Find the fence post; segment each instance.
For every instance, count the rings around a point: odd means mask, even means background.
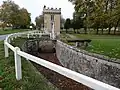
[[[6,44],[6,41],[4,39],[4,45],[5,57],[8,57],[9,55],[8,48]]]
[[[13,37],[11,39],[13,42]]]
[[[31,35],[27,34],[27,38],[30,38],[30,36]]]
[[[14,56],[15,60],[15,65],[16,77],[17,80],[23,79],[22,78],[21,65],[21,55],[20,57],[17,53],[17,51],[20,51],[20,48],[16,47],[15,48]]]
[[[17,38],[16,34],[15,36],[15,40]]]
[[[10,37],[8,40],[8,43],[11,43]]]

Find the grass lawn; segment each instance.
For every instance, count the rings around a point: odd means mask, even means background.
[[[14,30],[10,29],[11,30],[7,29],[9,30],[0,30],[0,35],[9,34],[13,33],[22,32],[29,30],[30,29],[12,29]]]
[[[3,41],[0,41],[0,90],[2,89],[3,90],[56,90],[54,86],[52,84],[48,83],[48,81],[36,70],[31,63],[22,58],[22,73],[23,77],[22,77],[23,79],[19,81],[16,80],[15,75],[14,59],[13,52],[10,52],[10,54],[9,58],[4,58],[4,52],[3,45]],[[20,38],[15,41],[17,42],[13,44],[16,46],[22,46],[22,44],[25,39],[20,39]]]
[[[78,37],[78,38],[82,38],[91,39],[92,41],[90,44],[90,46],[86,48],[86,50],[91,52],[100,54],[108,56],[114,58],[120,58],[120,36],[110,35],[84,35],[76,34],[78,35],[74,35]]]
[[[108,56],[112,58],[119,58],[120,60],[120,36],[110,35],[95,35],[81,34],[70,34],[77,37],[78,38],[87,39],[91,39],[92,41],[88,47],[86,49],[87,51],[100,54]]]

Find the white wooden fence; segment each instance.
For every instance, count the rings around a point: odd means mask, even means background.
[[[21,51],[19,47],[14,47],[9,43],[15,38],[23,36],[21,35],[26,35],[29,39],[29,35],[33,34],[40,35],[41,35],[41,33],[37,31],[30,31],[32,32],[17,33],[8,35],[5,40],[4,42],[5,56],[5,57],[9,57],[9,54],[8,49],[11,49],[14,53],[15,67],[16,75],[16,79],[18,80],[22,79],[21,61],[21,57],[26,58],[26,60],[29,60],[34,62],[38,64],[54,71],[69,78],[74,80],[84,85],[96,90],[120,90],[120,89],[117,88],[112,86],[99,81],[89,77],[76,72],[60,66],[55,64],[42,59],[29,54],[22,51]]]

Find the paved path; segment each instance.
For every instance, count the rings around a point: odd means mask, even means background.
[[[0,40],[5,40],[5,38],[9,35],[0,35]]]

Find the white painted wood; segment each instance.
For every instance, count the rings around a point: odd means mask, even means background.
[[[8,40],[9,43],[11,43],[10,37]]]
[[[11,39],[13,42],[13,37]]]
[[[16,79],[18,80],[22,79],[21,66],[21,56],[38,64],[43,66],[56,72],[69,78],[74,80],[87,86],[93,89],[98,90],[120,90],[120,89],[117,88],[112,86],[99,81],[89,77],[76,72],[60,66],[55,64],[39,58],[26,53],[21,51],[20,50],[18,47],[14,47],[10,44],[7,42],[10,38],[10,37],[14,37],[16,35],[9,35],[6,39],[4,43],[5,47],[5,52],[9,51],[8,50],[9,47],[13,52],[14,50],[15,63]],[[19,36],[20,36],[24,33],[18,33],[20,34],[16,34]],[[34,31],[30,32],[32,33],[36,32]],[[7,54],[7,52],[5,56],[9,56]]]
[[[76,47],[78,47],[78,42],[76,42]]]
[[[15,36],[15,40],[17,38],[16,34]]]
[[[4,41],[4,45],[5,57],[9,57],[8,46],[6,45],[6,41]]]
[[[27,38],[30,38],[30,36],[31,35],[27,34]]]
[[[19,49],[21,48],[15,47],[14,57],[15,59],[15,65],[16,77],[17,80],[23,79],[22,78],[21,65],[21,56],[20,56],[16,53],[21,50]]]
[[[21,51],[18,51],[18,54],[23,57],[28,59],[36,63],[45,67],[58,73],[74,80],[87,86],[93,89],[98,90],[120,90],[120,89],[117,88],[104,83],[89,77],[76,72],[60,66],[55,64],[39,58],[26,53]]]
[[[5,43],[7,46],[8,47],[13,51],[15,51],[15,48],[10,44],[6,42]]]

